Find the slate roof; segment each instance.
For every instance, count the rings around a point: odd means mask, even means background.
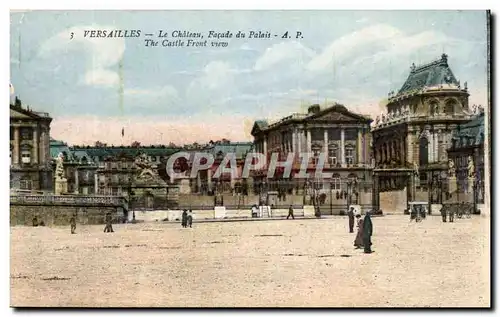
[[[479,114],[469,122],[459,125],[457,129],[454,132],[452,138],[458,141],[455,147],[460,148],[474,146],[479,146],[484,145],[484,141],[485,133],[484,123],[485,117],[484,118],[484,112]]]
[[[253,149],[253,142],[232,142],[228,144],[217,144],[206,148],[205,151],[210,153],[216,157],[218,153],[220,153],[225,156],[228,153],[236,153],[236,159],[245,159],[247,154]]]
[[[411,71],[407,79],[397,94],[423,89],[425,87],[430,87],[442,85],[457,85],[458,81],[451,70],[448,64],[447,55],[443,54],[441,58],[430,63],[416,67],[413,63]]]
[[[55,159],[60,153],[66,152],[69,161],[77,162],[81,162],[84,157],[88,163],[92,164],[94,162],[91,156],[85,150],[77,149],[76,150],[68,146],[65,142],[57,140],[50,138],[50,153],[51,157]]]
[[[121,147],[92,147],[73,147],[74,150],[80,150],[84,151],[91,157],[115,157],[120,155],[124,155],[132,157],[136,157],[140,154],[144,153],[149,156],[169,156],[181,150],[177,148],[161,147]]]

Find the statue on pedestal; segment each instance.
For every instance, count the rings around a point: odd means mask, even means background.
[[[455,172],[455,168],[454,161],[450,159],[448,161],[448,173],[450,178],[454,178],[456,177]]]
[[[474,178],[475,174],[475,168],[474,164],[473,159],[470,155],[468,158],[468,168],[467,166],[468,172],[468,178],[470,179]]]
[[[67,179],[65,178],[64,163],[64,157],[63,153],[59,153],[58,157],[56,159],[55,181],[55,194],[58,195],[62,194],[67,192]]]

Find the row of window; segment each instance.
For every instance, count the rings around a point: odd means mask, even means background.
[[[19,128],[19,136],[21,140],[33,140],[33,128],[24,127],[20,127],[22,128]],[[14,140],[15,134],[15,129],[16,128],[12,127],[10,129],[10,140]]]

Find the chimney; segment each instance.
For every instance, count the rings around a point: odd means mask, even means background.
[[[318,104],[313,104],[315,105],[311,105],[308,109],[308,115],[310,115],[318,113],[320,110],[320,105]]]

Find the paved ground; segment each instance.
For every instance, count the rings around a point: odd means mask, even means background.
[[[218,307],[281,306],[334,307],[391,306],[484,306],[490,306],[489,218],[480,217],[458,220],[454,223],[441,223],[439,217],[430,217],[421,223],[408,223],[408,216],[386,216],[374,219],[373,254],[366,255],[352,247],[354,235],[346,232],[347,217],[313,220],[199,223],[192,229],[182,229],[178,224],[150,223],[115,225],[115,234],[102,233],[103,226],[79,226],[75,235],[69,234],[69,228],[23,227],[11,227],[11,306],[143,306],[214,306]]]

